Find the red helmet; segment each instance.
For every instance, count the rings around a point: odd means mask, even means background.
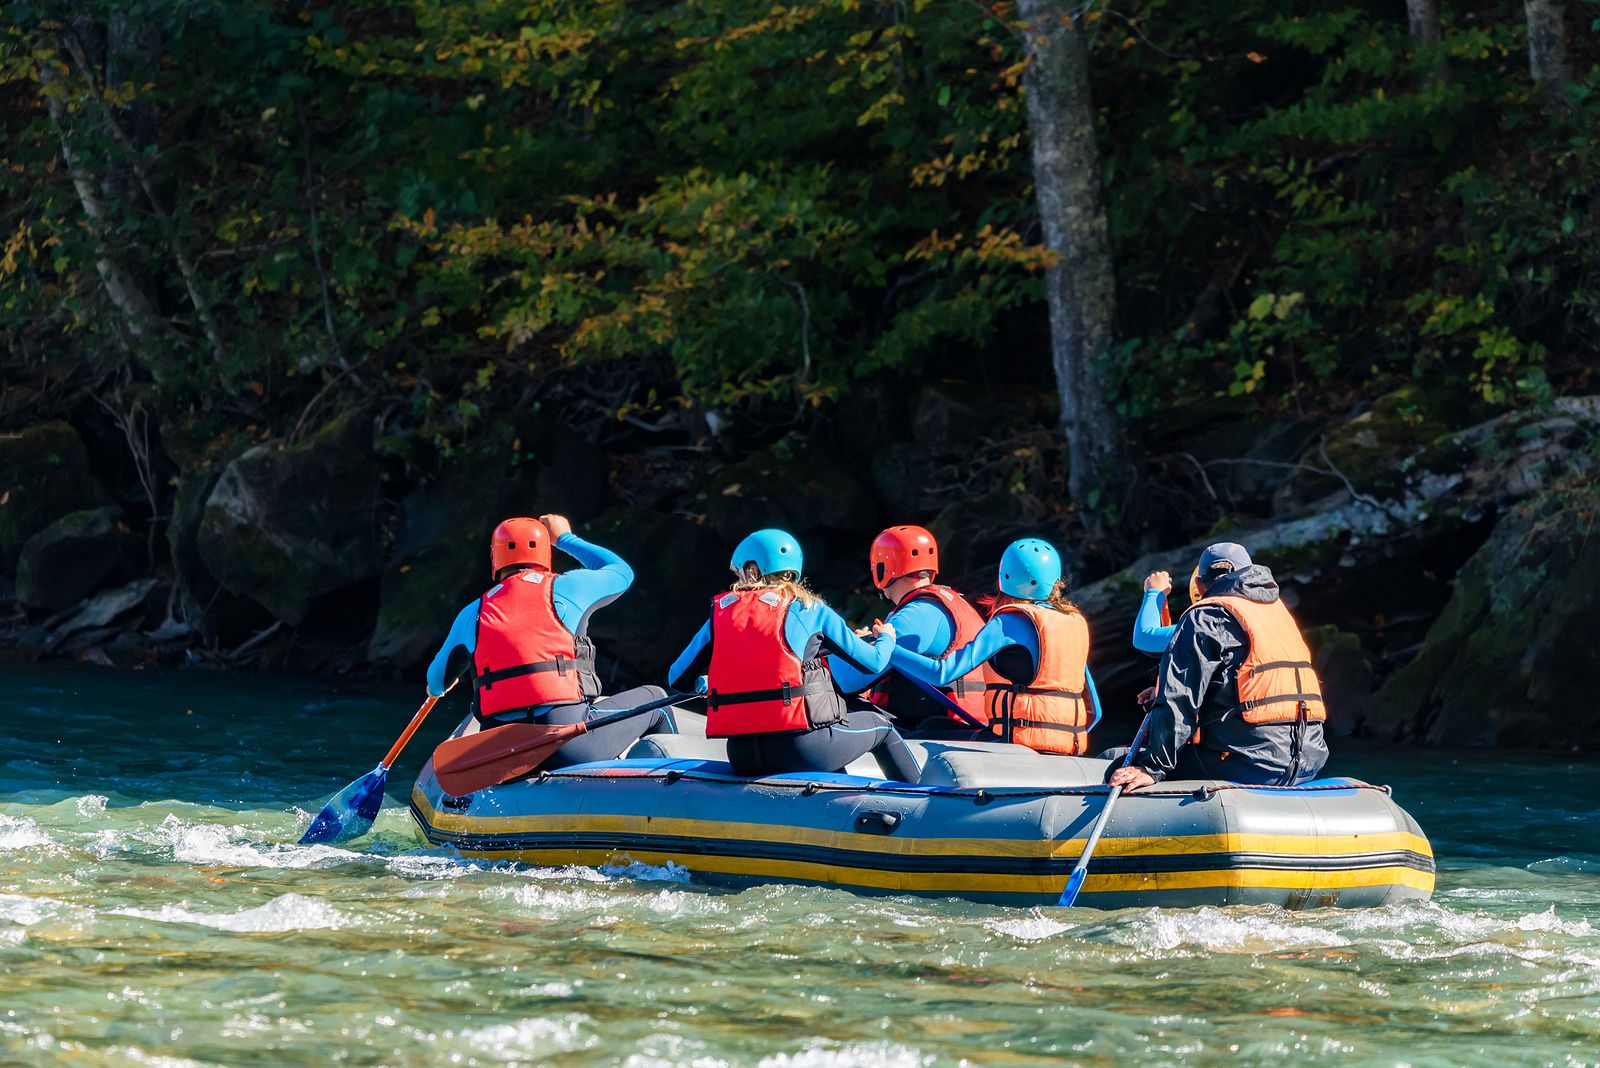
[[[541,521],[532,518],[518,517],[503,520],[493,531],[491,546],[491,572],[496,575],[505,567],[516,565],[529,565],[547,571],[551,568],[550,532]]]
[[[937,544],[930,531],[918,526],[902,525],[886,529],[874,539],[869,554],[874,585],[881,590],[894,580],[919,571],[929,571],[937,574],[939,569]]]

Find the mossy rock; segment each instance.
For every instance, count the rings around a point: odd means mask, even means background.
[[[206,500],[195,541],[202,563],[226,591],[255,601],[282,622],[301,624],[316,597],[379,575],[382,561],[378,538],[378,479],[370,448],[370,429],[359,415],[349,413],[304,443],[290,447],[274,444],[252,447],[226,466]]]
[[[1386,680],[1374,698],[1367,725],[1379,736],[1445,745],[1573,748],[1600,748],[1600,709],[1592,699],[1600,680],[1600,647],[1592,640],[1592,621],[1600,610],[1600,541],[1592,534],[1600,509],[1600,495],[1591,490],[1554,490],[1504,515],[1487,541],[1460,571],[1452,598],[1430,630],[1417,657]]]
[[[272,616],[256,602],[235,595],[224,589],[207,567],[199,548],[199,531],[206,504],[226,465],[214,459],[210,466],[191,466],[178,476],[171,516],[166,531],[169,553],[181,595],[187,599],[191,622],[198,620],[206,637],[226,643],[240,640],[272,623]]]
[[[17,433],[0,434],[0,571],[13,575],[24,543],[62,516],[111,504],[110,495],[89,472],[87,451],[77,433],[67,423],[58,421],[33,426]]]
[[[1319,498],[1346,488],[1339,475],[1319,473],[1329,467],[1345,477],[1358,492],[1382,498],[1402,491],[1412,459],[1423,448],[1470,424],[1479,415],[1453,381],[1410,383],[1377,398],[1369,408],[1328,432],[1320,447],[1309,449],[1299,458],[1305,469],[1293,472],[1277,493],[1276,504],[1280,514],[1287,514]]]
[[[19,556],[16,585],[17,598],[26,608],[53,613],[75,604],[100,587],[110,577],[120,571],[136,547],[136,539],[119,526],[117,509],[110,506],[74,512],[59,518],[29,538]]]
[[[1358,635],[1330,624],[1306,629],[1304,636],[1312,654],[1314,664],[1322,685],[1328,719],[1325,729],[1333,737],[1349,736],[1365,718],[1375,680],[1374,666]]]

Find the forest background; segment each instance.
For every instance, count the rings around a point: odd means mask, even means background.
[[[982,595],[1006,541],[1039,534],[1068,549],[1112,710],[1121,718],[1150,668],[1126,642],[1145,570],[1188,574],[1196,544],[1232,537],[1276,570],[1313,638],[1342,732],[1452,744],[1600,746],[1600,656],[1584,624],[1600,607],[1599,397],[1600,287],[1600,2],[1087,1],[379,0],[292,4],[253,0],[12,1],[0,8],[0,583],[10,656],[417,675],[457,609],[485,585],[486,532],[501,514],[559,512],[635,564],[638,585],[594,622],[611,684],[659,676],[723,581],[730,544],[754,526],[788,525],[803,537],[816,587],[859,622],[884,613],[866,577],[866,543],[886,523],[924,522],[942,537],[948,582]]]

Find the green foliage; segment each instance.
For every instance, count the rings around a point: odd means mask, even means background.
[[[1049,259],[1039,246],[1013,8],[968,0],[699,0],[365,0],[302,6],[262,0],[51,0],[8,4],[0,25],[0,105],[6,144],[0,180],[0,334],[7,374],[52,383],[82,364],[84,389],[117,375],[156,384],[159,416],[212,435],[301,433],[355,400],[380,400],[390,436],[446,451],[551,382],[583,377],[622,385],[565,397],[617,416],[697,404],[737,414],[771,404],[824,406],[864,381],[913,375],[933,361],[1042,385],[1049,380],[1040,279]],[[1547,117],[1526,74],[1521,6],[1508,1],[1449,8],[1438,55],[1416,56],[1397,5],[1149,0],[1123,8],[1087,8],[1119,288],[1121,411],[1153,420],[1195,395],[1230,394],[1255,405],[1332,405],[1420,374],[1450,377],[1492,404],[1542,399],[1579,375],[1600,334],[1594,189],[1600,176],[1594,36],[1577,30],[1600,6],[1571,4],[1569,113]],[[149,298],[155,321],[131,323],[103,282],[105,263],[124,264]],[[105,209],[90,219],[63,145]]]

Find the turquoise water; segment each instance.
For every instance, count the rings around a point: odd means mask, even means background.
[[[1003,910],[951,900],[867,899],[828,889],[769,887],[736,893],[697,886],[684,871],[636,868],[602,872],[473,866],[419,846],[403,807],[385,809],[373,836],[352,849],[293,845],[320,800],[374,764],[415,708],[415,690],[230,676],[59,668],[0,671],[8,704],[0,750],[0,1062],[27,1064],[839,1065],[1312,1063],[1446,1065],[1600,1065],[1600,765],[1557,757],[1371,750],[1341,753],[1335,770],[1389,783],[1433,839],[1441,867],[1435,900],[1364,912]],[[392,798],[403,796],[425,752],[458,713],[439,711],[391,779]]]

